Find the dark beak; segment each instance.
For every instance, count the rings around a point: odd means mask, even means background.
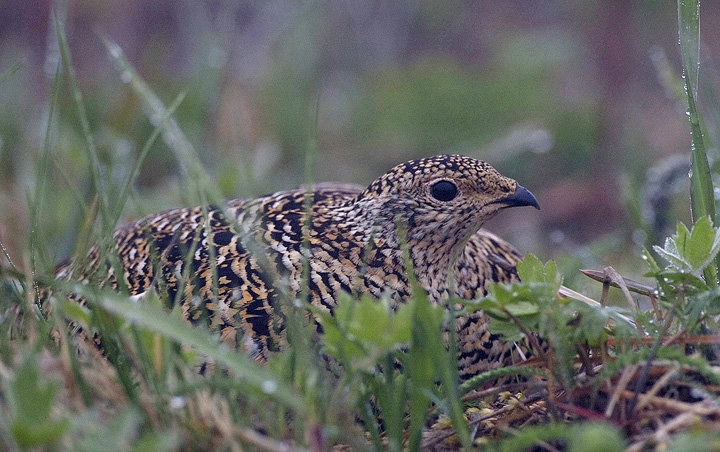
[[[493,203],[498,203],[503,204],[507,207],[530,206],[540,209],[539,205],[535,197],[530,191],[518,184],[515,191],[512,195],[509,195],[492,202]]]

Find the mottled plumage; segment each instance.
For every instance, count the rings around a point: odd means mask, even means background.
[[[516,278],[514,267],[520,256],[510,245],[479,227],[504,207],[537,204],[532,194],[485,163],[467,157],[444,155],[400,164],[365,188],[339,184],[322,184],[245,200],[229,201],[224,210],[217,207],[177,209],[155,214],[116,230],[114,235],[126,285],[135,296],[152,288],[167,292],[170,300],[179,300],[185,319],[194,324],[206,324],[219,331],[224,342],[243,349],[257,360],[265,361],[269,353],[285,347],[284,318],[280,306],[282,297],[297,298],[303,282],[303,230],[306,220],[305,196],[310,194],[309,273],[309,301],[316,307],[332,312],[341,291],[378,297],[387,294],[400,303],[410,295],[402,252],[399,247],[396,224],[402,224],[417,278],[435,303],[444,303],[448,298],[449,271],[453,265],[457,295],[468,300],[483,296],[490,281],[510,282]],[[500,365],[507,347],[486,331],[484,314],[479,313],[457,320],[460,369],[462,379]],[[93,249],[86,266],[67,265],[58,271],[57,278],[89,281],[98,268],[98,249]],[[117,287],[111,268],[110,283]]]

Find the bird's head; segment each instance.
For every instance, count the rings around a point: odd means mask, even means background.
[[[488,220],[506,207],[531,206],[539,208],[538,203],[532,193],[510,178],[503,176],[487,163],[468,157],[456,155],[441,155],[433,157],[410,161],[397,166],[376,180],[358,197],[358,201],[369,201],[375,205],[376,222],[399,218],[407,229],[408,241],[415,245],[426,246],[431,249],[444,244],[451,247],[462,244]]]

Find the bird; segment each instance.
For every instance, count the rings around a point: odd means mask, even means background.
[[[522,259],[514,247],[481,226],[506,207],[540,206],[532,193],[514,180],[502,175],[486,162],[459,155],[439,155],[398,164],[366,187],[337,183],[320,183],[249,199],[235,199],[220,205],[180,208],[154,214],[115,229],[113,237],[120,266],[111,266],[103,261],[98,246],[92,247],[82,265],[72,261],[58,267],[56,279],[88,283],[99,278],[101,266],[106,265],[100,284],[119,288],[115,268],[122,272],[122,285],[135,297],[153,290],[163,293],[171,303],[178,302],[184,319],[192,325],[204,325],[219,334],[220,340],[261,363],[288,346],[281,300],[298,300],[303,297],[316,308],[332,314],[342,292],[356,296],[389,297],[395,306],[413,296],[405,256],[409,259],[417,281],[433,304],[448,304],[451,289],[461,299],[474,300],[486,295],[491,282],[510,283],[519,280],[514,266]],[[479,311],[456,320],[458,364],[460,380],[502,366],[511,349],[498,335],[488,332],[486,315]]]

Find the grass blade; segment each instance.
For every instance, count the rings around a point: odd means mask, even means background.
[[[699,66],[699,0],[678,0],[678,15],[679,37],[681,49],[683,67],[686,78],[692,88],[691,94],[695,99],[698,82]]]
[[[87,145],[86,149],[88,158],[90,163],[91,174],[94,188],[99,198],[99,211],[103,225],[103,231],[107,233],[112,226],[108,225],[109,221],[107,195],[104,189],[101,181],[100,162],[98,156],[98,151],[91,132],[88,117],[72,64],[71,57],[64,28],[56,15],[54,15],[54,24],[62,57],[62,61],[66,69],[70,86],[84,137]]]
[[[692,139],[691,160],[691,210],[694,223],[703,217],[710,216],[713,223],[717,226],[713,185],[701,127],[701,118],[695,104],[697,88],[699,67],[699,0],[678,0],[678,22],[680,42],[685,82]],[[720,265],[720,258],[713,266],[708,266],[704,271],[705,281],[712,287],[717,287],[717,276]]]
[[[193,186],[191,192],[200,194],[198,202],[202,202],[202,193],[206,193],[212,202],[216,203],[222,199],[219,191],[211,181],[200,160],[197,151],[182,131],[174,118],[168,114],[168,110],[161,100],[142,78],[126,58],[120,46],[106,36],[100,35],[112,60],[121,72],[123,78],[129,80],[129,84],[141,101],[145,112],[153,124],[159,124],[163,122],[162,133],[163,139],[169,148],[173,151],[178,162],[184,178]]]
[[[267,370],[256,365],[245,355],[239,352],[232,350],[212,337],[210,333],[186,324],[182,319],[168,314],[165,310],[158,306],[154,306],[147,303],[134,303],[113,293],[105,293],[96,298],[103,308],[118,316],[149,330],[158,333],[171,340],[191,346],[200,353],[214,359],[219,364],[224,366],[249,385],[256,388],[282,404],[295,410],[302,414],[305,409],[305,402],[285,385],[280,384],[279,379]],[[74,290],[81,292],[87,292],[82,286]]]
[[[21,63],[19,62],[14,64],[7,69],[1,74],[0,75],[0,84],[2,84],[5,80],[11,76],[20,69],[21,65]]]
[[[186,93],[179,94],[167,110],[161,121],[154,128],[150,136],[145,143],[140,153],[131,173],[128,177],[115,206],[112,219],[112,224],[115,225],[121,216],[131,190],[133,184],[139,175],[142,165],[150,150],[163,130],[164,126],[180,104],[184,100]]]

